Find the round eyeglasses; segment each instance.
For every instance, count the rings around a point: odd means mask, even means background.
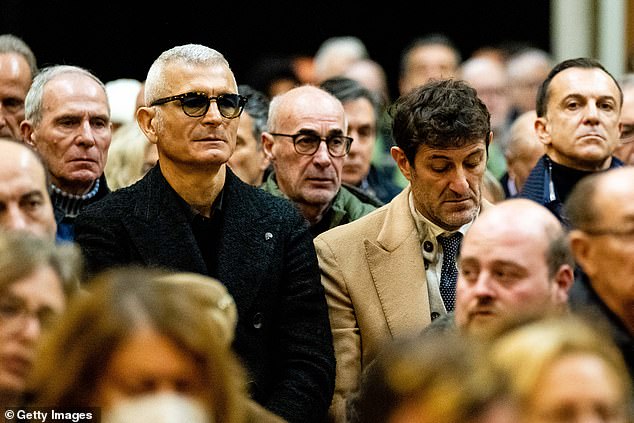
[[[163,98],[153,101],[150,106],[162,105],[174,101],[179,101],[183,111],[187,116],[194,117],[202,117],[208,112],[211,102],[215,101],[219,111],[222,116],[228,119],[232,119],[240,116],[248,100],[247,98],[238,94],[234,94],[230,93],[217,96],[208,96],[207,94],[199,92],[191,92]]]
[[[316,134],[299,132],[295,134],[271,133],[271,135],[291,138],[296,152],[302,155],[312,155],[316,153],[322,141],[326,143],[329,154],[333,157],[343,157],[349,153],[353,139],[354,138],[342,135],[331,135],[326,137],[322,137]]]

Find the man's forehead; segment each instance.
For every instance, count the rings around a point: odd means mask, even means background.
[[[619,87],[610,75],[598,68],[582,68],[574,67],[563,70],[553,77],[550,86],[551,91],[557,92],[561,95],[566,96],[571,94],[590,95],[611,96],[618,100],[620,99]]]
[[[457,157],[466,156],[486,150],[486,145],[483,139],[480,141],[474,141],[464,146],[456,147],[438,147],[422,144],[417,151],[417,156],[418,156],[430,159],[437,157]]]

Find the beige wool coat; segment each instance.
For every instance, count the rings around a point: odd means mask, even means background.
[[[362,370],[374,359],[384,343],[397,338],[418,335],[431,321],[430,301],[419,236],[409,205],[410,186],[408,186],[388,204],[358,220],[323,233],[314,240],[321,272],[321,280],[326,292],[336,358],[336,377],[335,392],[329,418],[340,423],[345,421],[345,398],[357,389]],[[491,203],[485,203],[480,209],[490,207]]]

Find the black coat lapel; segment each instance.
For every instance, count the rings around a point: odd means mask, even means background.
[[[141,182],[136,185],[138,198],[129,220],[125,222],[130,235],[143,262],[149,265],[154,265],[179,270],[206,274],[206,266],[194,237],[184,209],[181,205],[182,200],[167,182],[160,171],[159,166],[155,166]]]

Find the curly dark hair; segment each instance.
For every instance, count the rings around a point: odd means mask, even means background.
[[[409,162],[413,164],[417,152],[420,145],[426,145],[435,148],[460,148],[483,140],[488,148],[491,127],[490,122],[490,114],[483,102],[478,98],[475,90],[465,82],[460,80],[447,79],[445,80],[432,80],[398,99],[390,108],[390,115],[393,119],[392,128],[393,138],[397,146],[403,150]]]

